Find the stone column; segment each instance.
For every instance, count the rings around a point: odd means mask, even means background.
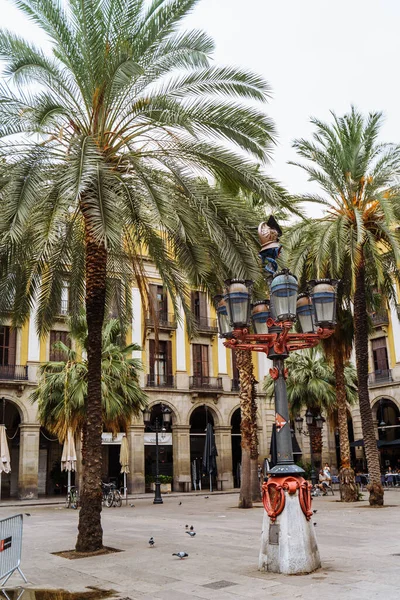
[[[223,490],[232,489],[234,486],[232,468],[232,449],[231,430],[231,426],[215,426],[214,429],[216,445],[218,453],[217,462],[217,468],[218,474],[217,478],[218,484],[218,489]]]
[[[145,482],[144,437],[144,424],[138,424],[129,426],[127,438],[129,447],[129,465],[130,473],[128,474],[127,481],[128,493],[145,493]]]
[[[190,450],[190,426],[186,425],[175,425],[172,426],[173,446],[173,490],[187,492],[191,490],[191,473]]]
[[[24,423],[20,425],[20,449],[19,466],[18,489],[18,494],[20,499],[38,499],[38,482],[39,460],[39,448],[40,426],[39,424]]]

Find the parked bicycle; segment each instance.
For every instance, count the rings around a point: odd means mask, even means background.
[[[68,492],[67,491],[66,504],[66,508],[68,508],[77,509],[79,504],[79,497],[77,488],[75,486],[71,486]]]
[[[102,502],[105,506],[110,507],[114,506],[118,507],[122,507],[122,497],[120,491],[116,487],[115,483],[102,483]]]

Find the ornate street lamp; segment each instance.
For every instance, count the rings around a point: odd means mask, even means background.
[[[214,302],[217,316],[219,333],[221,338],[226,338],[232,336],[232,328],[230,324],[230,320],[228,316],[226,301],[222,295],[218,295],[214,297]]]
[[[159,468],[159,433],[164,434],[171,422],[171,416],[172,412],[166,405],[161,405],[162,419],[161,423],[157,416],[153,425],[151,422],[151,412],[147,407],[143,412],[143,419],[147,428],[156,433],[156,469],[155,494],[153,504],[162,504],[163,502],[161,494],[161,488]]]
[[[242,349],[265,353],[273,363],[270,373],[274,381],[275,399],[275,422],[277,434],[277,463],[269,473],[270,477],[263,487],[263,500],[265,511],[262,543],[260,555],[260,569],[291,574],[311,572],[320,567],[320,560],[316,543],[314,529],[311,525],[311,486],[303,478],[304,470],[294,464],[286,384],[287,371],[283,363],[291,351],[317,346],[321,339],[332,336],[335,323],[337,281],[328,279],[311,281],[308,285],[308,294],[298,294],[298,281],[286,268],[279,272],[277,260],[282,249],[279,241],[282,231],[274,218],[270,217],[267,222],[261,224],[258,229],[261,246],[260,256],[266,282],[270,293],[269,304],[265,301],[258,301],[251,306],[252,281],[233,279],[225,281],[226,288],[224,298],[227,307],[217,312],[221,338],[226,338],[224,345],[233,350]],[[294,321],[299,320],[302,334],[293,330]],[[316,418],[316,425],[323,424],[323,417]],[[249,333],[250,317],[255,333]],[[290,503],[290,510],[285,510],[285,506]],[[305,518],[307,525],[299,522]],[[220,296],[216,307],[222,300]]]

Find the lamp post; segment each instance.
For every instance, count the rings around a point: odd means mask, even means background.
[[[165,432],[171,421],[171,417],[172,411],[167,407],[161,404],[162,418],[162,424],[157,416],[153,426],[151,422],[151,411],[146,408],[143,412],[144,423],[147,427],[156,434],[156,469],[155,494],[153,504],[162,504],[163,500],[161,494],[159,474],[159,441],[158,434]]]
[[[303,424],[304,420],[302,417],[298,416],[295,418],[296,428],[299,434],[303,434],[305,436],[309,438],[310,448],[311,473],[311,477],[312,485],[315,486],[317,482],[317,477],[315,469],[314,457],[313,448],[313,429],[315,426],[320,430],[322,429],[325,419],[319,414],[315,417],[312,412],[308,409],[306,413],[306,424],[308,429],[306,430],[303,429]]]
[[[215,299],[220,337],[225,338],[224,345],[232,350],[241,349],[265,353],[273,363],[270,374],[274,381],[275,401],[275,422],[277,434],[277,463],[269,472],[269,480],[263,484],[264,522],[259,569],[290,574],[311,572],[320,567],[320,560],[315,537],[314,529],[311,525],[311,486],[303,478],[304,470],[294,464],[286,384],[287,371],[284,362],[291,351],[317,346],[320,340],[331,336],[335,326],[337,281],[326,279],[309,281],[303,294],[298,295],[298,281],[286,268],[278,272],[277,259],[281,250],[279,239],[282,232],[274,217],[259,226],[259,236],[261,244],[260,256],[270,299],[251,304],[253,282],[245,280],[232,279],[225,281],[225,293]],[[297,318],[303,333],[291,330]],[[251,324],[254,332],[250,332]]]

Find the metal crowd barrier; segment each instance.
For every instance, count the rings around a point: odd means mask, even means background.
[[[22,547],[23,518],[23,514],[20,514],[0,520],[0,587],[4,586],[14,572],[18,571],[22,578],[27,583],[25,576],[20,568]]]

